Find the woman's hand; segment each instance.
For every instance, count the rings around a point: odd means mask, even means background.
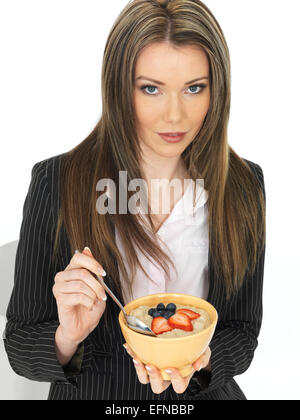
[[[209,347],[206,350],[193,364],[193,370],[191,374],[186,377],[182,377],[178,369],[172,367],[165,369],[166,373],[171,377],[171,381],[167,381],[163,379],[158,368],[154,366],[150,365],[145,366],[136,356],[126,342],[124,346],[128,353],[133,359],[139,381],[143,384],[146,384],[150,382],[152,391],[156,394],[160,394],[164,391],[172,384],[174,391],[179,394],[184,393],[189,384],[190,380],[195,372],[208,367],[210,363],[211,351]]]
[[[81,252],[75,253],[65,270],[56,274],[53,292],[57,302],[59,321],[59,337],[61,341],[68,343],[70,348],[80,344],[97,326],[106,308],[106,295],[104,289],[97,280],[91,273],[94,273],[100,276],[104,272],[103,268],[94,258],[90,250],[86,248]]]

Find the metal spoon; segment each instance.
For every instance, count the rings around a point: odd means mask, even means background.
[[[136,332],[152,336],[157,336],[146,324],[139,319],[133,316],[127,315],[127,314],[124,308],[120,302],[103,280],[103,278],[97,275],[97,278],[102,286],[105,290],[107,292],[120,308],[123,312],[126,321],[129,328],[136,331]]]
[[[123,312],[128,327],[137,332],[147,335],[153,336],[157,336],[147,325],[137,318],[136,317],[127,315],[127,314],[124,308],[120,302],[110,289],[105,283],[102,277],[101,277],[97,275],[97,278],[99,282],[106,291],[116,303],[120,308]],[[79,253],[79,251],[75,249],[75,253]]]

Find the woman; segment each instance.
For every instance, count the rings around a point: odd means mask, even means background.
[[[233,378],[247,369],[252,361],[262,320],[262,292],[265,246],[265,195],[263,173],[259,165],[239,157],[228,144],[227,133],[230,108],[230,58],[222,30],[208,8],[200,0],[147,1],[130,1],[114,23],[105,48],[102,75],[102,116],[91,134],[80,144],[68,152],[34,164],[31,182],[25,204],[16,261],[15,283],[8,309],[5,344],[10,363],[15,372],[32,380],[52,382],[48,399],[147,399],[151,400],[238,399],[246,398]],[[128,346],[124,349],[124,341],[118,322],[119,307],[110,299],[106,300],[105,292],[94,277],[106,274],[105,281],[124,305],[133,298],[157,291],[171,291],[193,294],[206,299],[215,306],[219,314],[219,322],[209,348],[201,358],[194,362],[192,375],[183,379],[177,370],[170,365],[170,381],[163,381],[156,366],[144,366]],[[164,200],[153,195],[152,180],[157,179],[178,180],[181,187],[186,179],[205,181],[204,199],[196,202],[194,194],[193,218],[188,231],[191,237],[201,240],[202,248],[188,253],[182,241],[188,216],[178,220],[179,203],[193,191],[189,187],[175,188],[168,214],[160,210]],[[142,203],[160,209],[157,213],[99,212],[99,180],[112,180],[119,190],[124,187],[132,199],[130,182],[143,179],[150,193]],[[107,188],[107,202],[119,209],[125,202]],[[179,138],[160,134],[184,132]],[[160,188],[163,198],[168,190]],[[126,171],[127,178],[118,178]]]

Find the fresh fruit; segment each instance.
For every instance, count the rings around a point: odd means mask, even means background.
[[[200,314],[188,309],[180,309],[176,312],[179,313],[183,313],[185,314],[192,320],[197,318],[200,317]]]
[[[173,303],[169,303],[166,308],[166,310],[174,313],[176,312],[176,305]]]
[[[161,315],[165,318],[168,319],[175,314],[173,313],[175,312],[167,311],[163,311],[165,312]]]
[[[164,304],[163,303],[159,303],[156,308],[158,312],[159,311],[165,311],[165,309],[166,309]]]
[[[150,308],[148,312],[148,315],[153,316],[153,314],[155,310],[155,308]]]
[[[167,320],[168,324],[174,329],[175,328],[181,329],[187,331],[193,331],[193,326],[189,317],[189,316],[184,313],[180,312],[177,312]]]
[[[168,320],[163,317],[157,317],[152,320],[151,328],[152,330],[155,334],[161,334],[165,332],[171,331],[173,328],[168,324]]]
[[[156,311],[158,310],[154,308],[154,311],[152,317],[154,318],[159,317],[163,316],[162,315],[161,311]]]

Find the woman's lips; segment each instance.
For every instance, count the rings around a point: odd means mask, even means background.
[[[174,133],[177,135],[172,135],[168,133],[158,133],[163,140],[169,143],[177,143],[183,140],[184,137],[186,133]]]

